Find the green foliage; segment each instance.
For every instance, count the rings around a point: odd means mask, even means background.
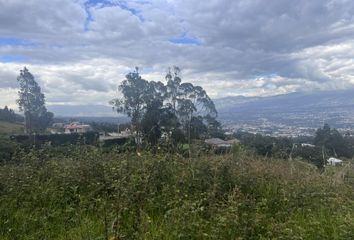
[[[175,129],[174,131],[173,129],[171,136],[172,144],[176,146],[177,144],[181,143],[183,143],[181,144],[186,143],[186,138],[184,134],[181,129]]]
[[[207,126],[203,123],[203,118],[200,116],[197,117],[192,117],[190,121],[189,132],[190,130],[190,135],[192,139],[199,139],[202,137],[206,138],[208,130]]]
[[[153,95],[153,89],[149,82],[141,78],[137,67],[135,72],[128,73],[125,80],[120,84],[119,89],[123,95],[123,99],[114,99],[110,102],[115,108],[118,113],[124,113],[131,117],[132,123],[139,131],[139,125],[141,120],[143,116],[144,111],[147,105],[152,99]]]
[[[134,146],[135,144],[134,139],[128,138],[115,138],[113,139],[108,139],[103,141],[101,145],[101,146],[105,148],[109,147],[118,146],[123,146],[125,147],[130,146]]]
[[[144,152],[138,155],[132,152],[120,154],[115,151],[102,152],[98,148],[87,146],[49,147],[24,153],[20,151],[14,154],[18,164],[7,164],[0,167],[0,239],[142,239],[352,239],[354,235],[354,215],[353,192],[350,187],[340,182],[334,183],[331,178],[325,176],[297,161],[291,167],[287,161],[279,160],[265,161],[239,149],[234,149],[233,155],[219,156],[207,156],[189,159],[183,158],[177,155],[154,155]]]
[[[286,138],[279,138],[267,136],[263,136],[260,134],[253,134],[242,132],[236,133],[236,138],[240,140],[242,144],[253,150],[258,154],[264,156],[272,157],[276,157],[286,159],[289,157],[292,147],[293,143],[290,139]]]
[[[338,157],[351,158],[354,154],[354,138],[349,136],[344,137],[335,129],[331,129],[328,124],[317,130],[315,138],[311,137],[286,138],[278,137],[263,136],[259,134],[253,134],[245,132],[236,132],[235,137],[239,139],[244,146],[252,150],[259,155],[271,157],[282,158],[282,159],[297,158],[301,159],[306,162],[313,164],[319,168],[323,168],[326,163],[326,160],[330,157]],[[314,143],[314,146],[302,146],[302,143]]]
[[[162,119],[163,114],[162,113],[164,109],[162,109],[162,102],[158,100],[155,100],[148,104],[146,112],[142,120],[142,128],[145,138],[150,144],[154,146],[158,144],[159,139],[161,138],[162,132],[161,126],[160,122]]]
[[[217,138],[224,139],[225,137],[224,130],[223,130],[220,122],[215,119],[215,118],[208,114],[208,115],[205,116],[205,118],[207,129],[208,134],[210,138]]]
[[[19,146],[8,138],[9,137],[5,136],[0,135],[0,165],[7,163],[7,162],[11,161],[13,155],[18,149]]]
[[[300,158],[304,161],[306,161],[313,164],[319,168],[323,168],[326,163],[325,159],[323,159],[323,153],[321,147],[304,147],[298,146],[294,149],[293,156],[295,158],[299,157]]]
[[[20,111],[23,111],[25,116],[25,128],[26,132],[30,134],[34,131],[35,132],[43,132],[46,128],[52,124],[53,120],[53,113],[47,111],[45,104],[45,97],[41,90],[40,86],[38,84],[35,80],[33,75],[29,72],[26,67],[20,71],[20,74],[17,79],[19,83],[19,98],[17,101]]]
[[[131,121],[137,136],[139,146],[140,144],[140,138],[142,137],[144,141],[153,146],[157,145],[162,136],[170,140],[173,133],[178,129],[182,130],[184,135],[189,141],[203,136],[214,134],[220,130],[220,123],[216,120],[217,112],[213,102],[203,88],[189,83],[182,83],[180,75],[180,69],[174,66],[173,70],[169,70],[166,76],[166,85],[161,82],[147,81],[140,76],[138,69],[126,75],[126,79],[119,85],[119,89],[124,97],[118,99],[114,99],[110,102],[119,113],[124,113],[131,117]]]
[[[348,144],[347,143],[341,134],[335,129],[331,129],[329,125],[325,124],[323,128],[319,128],[316,132],[316,135],[314,140],[314,144],[317,146],[324,147],[327,151],[330,156],[343,157],[351,157],[352,154],[350,153]]]

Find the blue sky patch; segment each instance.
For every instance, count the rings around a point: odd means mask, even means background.
[[[0,55],[0,62],[6,63],[17,62],[25,62],[29,60],[28,57],[23,56],[19,55]]]
[[[9,37],[0,37],[0,46],[8,45],[13,46],[35,46],[36,44],[30,41],[22,39],[15,38]]]
[[[173,38],[169,39],[170,42],[175,44],[188,45],[199,45],[197,46],[201,45],[201,41],[200,40],[196,38],[192,38],[184,36],[177,38]]]
[[[129,12],[133,15],[139,18],[140,21],[143,22],[145,21],[140,11],[136,9],[132,8],[129,7],[126,1],[114,0],[116,1],[110,0],[89,0],[85,2],[85,9],[87,16],[84,26],[84,30],[87,31],[89,30],[89,26],[90,22],[94,21],[94,19],[90,11],[91,6],[92,7],[100,8],[109,7],[113,7],[115,6],[121,8],[121,9]],[[147,4],[147,2],[141,2],[141,4]]]
[[[154,72],[154,68],[150,67],[142,67],[144,68],[139,68],[139,72],[142,74],[149,74]]]

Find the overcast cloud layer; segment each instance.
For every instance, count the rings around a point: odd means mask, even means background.
[[[183,69],[183,79],[204,87],[213,98],[236,95],[259,96],[273,95],[297,91],[311,91],[348,88],[354,86],[354,2],[350,0],[301,0],[295,1],[265,0],[210,0],[206,1],[194,0],[135,0],[130,1],[110,0],[10,0],[0,0],[0,106],[6,105],[15,106],[17,84],[16,79],[20,69],[27,66],[37,79],[46,95],[48,104],[105,104],[117,94],[117,85],[124,79],[124,75],[136,66],[140,66],[143,76],[148,80],[162,80],[168,66],[177,65]]]

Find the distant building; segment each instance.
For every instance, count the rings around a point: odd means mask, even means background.
[[[333,166],[339,166],[343,164],[343,160],[342,160],[335,158],[332,157],[327,160],[327,164]]]
[[[90,126],[91,125],[81,124],[77,122],[74,122],[70,124],[64,126],[65,133],[69,134],[74,133],[84,133],[92,131],[92,127]]]

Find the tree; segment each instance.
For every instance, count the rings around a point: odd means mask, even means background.
[[[301,147],[297,147],[294,149],[293,156],[295,158],[300,157],[300,158],[313,164],[319,168],[323,168],[325,161],[324,163],[322,148],[320,147],[303,147],[299,146]]]
[[[321,147],[325,148],[330,155],[340,157],[350,157],[350,153],[348,144],[347,143],[341,134],[335,129],[331,129],[329,125],[325,124],[323,128],[319,128],[316,132],[316,135],[314,140],[314,144]]]
[[[175,113],[184,129],[186,135],[188,135],[188,139],[189,143],[193,136],[191,126],[193,120],[196,125],[196,119],[203,117],[209,116],[209,118],[217,118],[217,112],[214,103],[203,88],[200,86],[195,86],[190,83],[182,83],[181,76],[181,69],[175,66],[169,69],[165,77],[167,82],[166,88],[167,92],[166,97],[167,104],[170,104]],[[198,122],[199,128],[200,126],[200,122]]]
[[[206,125],[204,124],[203,119],[201,116],[194,117],[194,115],[191,119],[190,124],[190,137],[193,139],[199,139],[206,136],[208,131],[208,129]]]
[[[158,100],[154,100],[156,101],[153,101],[147,106],[147,110],[142,120],[142,129],[145,140],[147,140],[148,143],[153,146],[157,145],[162,133],[160,122],[161,116],[161,112],[162,102]]]
[[[16,78],[20,86],[19,94],[19,98],[17,101],[20,111],[24,111],[25,123],[25,133],[31,134],[34,132],[41,131],[45,130],[52,122],[53,117],[53,113],[48,112],[45,106],[45,97],[41,90],[40,86],[38,84],[35,80],[33,75],[29,72],[26,67],[22,70],[20,70],[20,75]]]
[[[314,145],[321,146],[327,145],[329,143],[331,136],[331,130],[330,126],[326,123],[327,124],[324,124],[323,128],[321,128],[317,129],[314,141]]]
[[[126,79],[119,85],[118,90],[123,94],[122,98],[119,98],[111,100],[110,103],[118,113],[123,113],[127,115],[131,118],[131,122],[134,130],[136,131],[138,143],[140,143],[141,123],[148,104],[153,100],[154,96],[154,89],[152,85],[147,81],[143,79],[140,75],[137,66],[135,72],[131,72],[126,75]]]
[[[219,138],[224,139],[225,137],[225,135],[220,122],[215,119],[217,118],[210,116],[208,113],[208,115],[204,117],[204,118],[206,122],[207,129],[209,137],[214,138]]]
[[[138,136],[142,132],[142,138],[152,145],[156,145],[159,139],[163,136],[174,141],[177,139],[183,139],[180,135],[182,129],[184,135],[188,135],[188,141],[192,137],[197,137],[207,130],[205,115],[210,119],[215,119],[217,113],[213,102],[202,87],[194,85],[190,83],[181,83],[180,69],[174,66],[173,71],[169,69],[166,78],[167,83],[149,81],[143,80],[139,73],[138,69],[126,75],[126,79],[120,84],[118,89],[122,94],[121,98],[114,99],[110,102],[118,113],[123,113],[129,116]],[[193,129],[193,136],[190,134]]]
[[[181,76],[181,69],[175,66],[169,69],[165,77],[167,82],[166,88],[167,92],[166,95],[166,99],[167,103],[171,104],[173,109],[178,116],[182,122],[186,120],[186,118],[190,120],[194,112],[198,116],[205,116],[209,114],[210,116],[215,117],[217,116],[217,112],[214,104],[204,89],[200,86],[195,86],[190,83],[182,83]]]

